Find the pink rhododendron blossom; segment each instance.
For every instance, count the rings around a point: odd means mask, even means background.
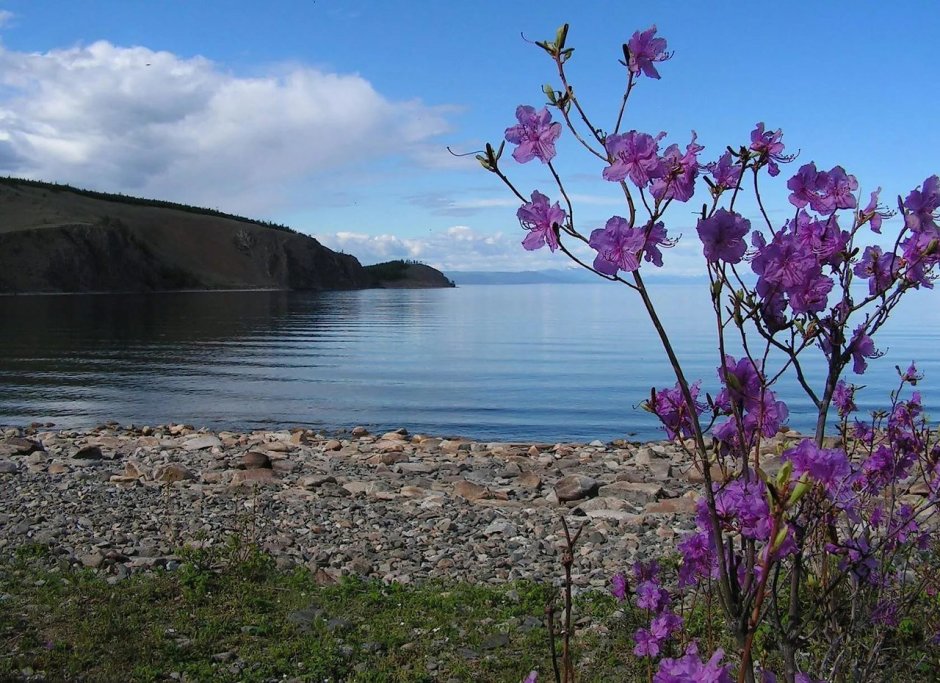
[[[847,174],[841,166],[837,166],[829,171],[817,171],[815,164],[811,163],[801,167],[796,174],[788,181],[787,186],[792,192],[789,199],[793,205],[802,208],[808,205],[813,211],[823,214],[830,214],[839,209],[856,208],[856,199],[853,193],[859,187],[855,177]]]
[[[901,242],[902,253],[905,279],[916,287],[933,288],[933,281],[936,277],[934,270],[940,262],[940,230],[931,228],[917,231]]]
[[[666,165],[658,155],[658,142],[666,133],[661,133],[656,137],[632,130],[627,133],[610,135],[606,138],[605,147],[612,163],[603,170],[603,176],[607,181],[618,182],[628,178],[638,187],[644,187],[654,179],[662,177],[666,171]]]
[[[636,270],[639,266],[639,253],[644,248],[646,241],[646,236],[643,231],[631,227],[625,218],[614,216],[607,221],[605,228],[592,231],[588,244],[598,252],[593,264],[594,269],[601,273],[613,276],[619,271],[631,272]]]
[[[904,201],[904,208],[909,212],[905,216],[905,226],[916,232],[930,229],[938,230],[936,213],[940,205],[940,177],[935,175],[926,179],[920,188],[912,191]]]
[[[632,652],[639,657],[654,657],[658,655],[660,651],[661,641],[647,629],[641,628],[636,631],[634,635],[635,646]]]
[[[553,253],[559,246],[558,227],[564,223],[567,217],[566,212],[560,208],[559,202],[550,206],[548,197],[535,190],[531,196],[532,201],[523,205],[517,212],[517,216],[523,228],[529,231],[522,243],[526,250],[536,250],[547,244]]]
[[[679,436],[683,438],[689,438],[694,434],[692,412],[699,416],[704,410],[705,406],[696,400],[700,392],[701,382],[698,381],[689,386],[689,392],[693,401],[692,411],[687,405],[681,389],[677,382],[675,388],[668,389],[654,390],[652,403],[647,406],[660,420],[666,429],[667,437],[671,440]]]
[[[555,142],[561,134],[561,123],[551,123],[551,114],[544,106],[538,113],[532,106],[520,105],[515,112],[519,124],[506,129],[505,134],[506,141],[519,146],[514,150],[512,157],[519,163],[526,163],[536,158],[547,164],[556,155]]]
[[[777,162],[785,162],[791,159],[782,154],[785,147],[781,141],[782,135],[782,130],[770,131],[765,131],[765,126],[763,122],[759,122],[751,133],[751,142],[750,149],[758,153],[760,162],[767,165],[769,174],[773,176],[779,175],[779,167]]]
[[[714,484],[716,511],[723,529],[740,534],[746,538],[764,541],[768,540],[772,526],[764,482],[754,480],[754,474],[749,481],[739,478],[724,485]],[[706,499],[702,498],[697,505],[696,520],[699,529],[710,533],[711,523]]]
[[[699,219],[696,230],[703,245],[703,252],[707,261],[714,263],[721,261],[734,264],[740,262],[743,258],[747,248],[744,238],[750,230],[750,222],[738,214],[721,208],[716,211],[710,218]]]
[[[663,222],[658,222],[652,225],[647,224],[644,230],[645,235],[643,251],[644,260],[651,262],[658,267],[663,267],[663,262],[662,253],[659,247],[672,247],[676,243],[667,237],[667,232]]]
[[[627,44],[629,56],[628,65],[629,71],[635,74],[642,74],[651,78],[660,79],[660,75],[656,68],[655,63],[667,60],[671,56],[666,52],[667,44],[665,39],[655,37],[657,29],[655,25],[642,32],[638,31],[633,34]]]
[[[712,176],[713,184],[718,191],[736,188],[739,185],[743,169],[740,163],[736,163],[730,152],[725,152],[716,162],[712,162],[706,165],[707,172]]]
[[[853,372],[856,374],[863,374],[867,368],[866,358],[870,359],[880,357],[883,353],[875,349],[874,343],[870,336],[865,334],[863,326],[860,326],[854,331],[852,339],[848,347],[850,353],[853,361]]]
[[[855,264],[853,270],[854,274],[868,280],[870,295],[882,294],[890,288],[898,274],[898,258],[893,254],[885,254],[878,245],[866,247],[861,260]]]
[[[855,386],[846,384],[843,380],[839,380],[833,392],[832,402],[836,407],[840,416],[843,417],[858,409],[854,401]]]
[[[619,602],[623,602],[626,598],[627,590],[627,580],[623,573],[616,573],[611,579],[611,593]]]
[[[709,534],[705,530],[688,535],[676,546],[682,557],[682,563],[679,568],[678,579],[678,586],[682,588],[694,585],[700,580],[714,575],[716,568],[716,558]]]
[[[834,495],[846,486],[852,474],[852,467],[845,452],[840,449],[827,449],[819,448],[811,439],[804,439],[795,447],[784,452],[782,458],[793,463],[793,477],[796,481],[805,473],[821,484],[828,491]]]
[[[721,666],[720,662],[724,656],[724,651],[719,647],[708,661],[703,663],[698,655],[697,646],[693,643],[687,649],[683,658],[662,660],[653,679],[653,683],[733,683],[730,671],[730,665]]]
[[[861,222],[868,221],[870,227],[873,232],[880,234],[883,220],[891,215],[890,213],[885,211],[879,206],[878,201],[881,190],[880,186],[875,191],[871,193],[869,203],[860,213]]]
[[[664,153],[662,159],[665,169],[663,175],[653,181],[651,188],[651,194],[658,200],[662,201],[672,199],[682,202],[690,201],[694,193],[694,183],[699,171],[700,166],[697,159],[697,154],[705,148],[696,143],[697,135],[692,130],[692,141],[687,145],[685,153],[680,152],[678,145],[674,144],[669,146]]]
[[[657,613],[661,611],[667,607],[670,601],[669,593],[654,579],[643,580],[637,587],[636,592],[636,603],[638,607]]]

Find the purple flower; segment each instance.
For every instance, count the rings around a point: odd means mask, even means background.
[[[771,527],[770,513],[763,483],[752,479],[746,483],[743,479],[736,479],[722,486],[715,484],[715,502],[720,522],[725,530],[738,532],[746,538],[765,541],[769,539]],[[711,528],[707,506],[703,497],[697,508],[696,519],[699,529],[707,531]]]
[[[814,163],[810,163],[800,167],[796,174],[788,180],[787,186],[791,191],[789,198],[790,203],[798,208],[802,208],[808,205],[815,197],[816,185],[818,173]]]
[[[844,417],[857,409],[854,399],[854,395],[856,388],[854,385],[847,385],[843,380],[839,380],[834,390],[832,397],[832,402],[836,407],[840,416]]]
[[[633,130],[621,135],[615,134],[607,137],[605,143],[606,150],[612,163],[603,170],[603,177],[608,181],[619,182],[629,177],[634,184],[642,188],[652,180],[663,176],[667,168],[658,155],[658,142],[666,133],[661,133],[656,137]]]
[[[635,646],[633,653],[639,657],[654,657],[658,655],[660,651],[660,640],[648,630],[641,628],[636,631],[634,635]]]
[[[665,39],[654,37],[657,30],[655,24],[645,31],[634,33],[627,44],[629,56],[628,68],[631,73],[639,74],[641,73],[651,78],[660,79],[660,75],[655,67],[655,63],[668,60],[671,56],[666,51],[667,44]]]
[[[893,214],[881,209],[878,204],[881,189],[880,187],[871,193],[869,203],[860,213],[860,225],[866,221],[868,221],[872,231],[876,233],[880,234],[883,220]]]
[[[695,643],[689,645],[684,656],[678,659],[663,659],[660,663],[656,673],[653,679],[653,683],[732,683],[732,678],[730,672],[730,665],[720,666],[721,659],[725,656],[722,649],[717,649],[708,662],[703,663],[699,657]]]
[[[815,256],[819,263],[837,266],[841,262],[843,253],[846,249],[850,236],[848,232],[840,230],[835,216],[831,216],[825,220],[816,220],[804,211],[799,211],[795,220],[787,225],[793,232],[798,243]]]
[[[814,163],[803,165],[788,182],[787,187],[792,190],[789,200],[795,206],[802,208],[808,204],[815,211],[822,214],[830,214],[839,209],[855,208],[856,200],[853,192],[859,187],[855,177],[847,174],[841,166],[837,166],[827,172],[817,170]]]
[[[658,613],[668,606],[670,600],[668,592],[662,588],[656,580],[651,579],[640,582],[636,590],[636,603],[638,607],[648,610],[654,613]]]
[[[793,312],[798,314],[811,312],[818,313],[824,311],[828,302],[828,296],[834,286],[833,279],[824,275],[820,274],[814,277],[808,278],[797,287],[791,289],[789,303]]]
[[[662,160],[665,166],[665,174],[652,182],[651,193],[659,201],[675,199],[681,202],[686,202],[691,199],[694,193],[694,181],[698,174],[700,166],[697,159],[697,154],[705,148],[696,143],[697,134],[692,130],[692,140],[687,146],[684,154],[680,153],[678,145],[670,145],[664,153]]]
[[[927,229],[915,232],[901,243],[903,262],[906,266],[904,276],[907,281],[913,283],[915,287],[923,286],[927,288],[932,288],[932,283],[935,278],[933,270],[940,261],[940,230]]]
[[[855,266],[853,271],[857,276],[868,279],[870,295],[882,294],[890,288],[898,273],[897,258],[894,253],[886,255],[878,245],[866,247],[862,258]]]
[[[916,365],[912,362],[904,373],[899,372],[902,381],[911,384],[912,386],[916,386],[918,382],[923,379],[924,375],[917,370]]]
[[[661,246],[669,248],[675,245],[675,242],[667,238],[665,226],[663,222],[658,222],[652,225],[648,224],[644,229],[645,237],[643,251],[645,260],[652,263],[658,267],[663,267],[662,253],[659,248]]]
[[[619,602],[623,602],[625,600],[627,592],[627,584],[626,577],[621,573],[616,573],[611,579],[611,593]]]
[[[847,349],[853,360],[853,372],[856,374],[863,374],[867,368],[866,358],[875,358],[879,357],[883,354],[876,350],[872,339],[864,331],[864,326],[860,326],[854,331],[852,339]]]
[[[689,408],[686,403],[678,382],[673,389],[653,390],[652,403],[647,406],[660,420],[666,429],[667,437],[671,440],[677,437],[690,438],[694,433],[693,422]],[[704,410],[705,406],[696,400],[700,391],[701,381],[692,384],[689,388],[693,403],[693,409],[696,415],[700,415]]]
[[[522,244],[526,250],[536,250],[547,244],[553,253],[559,246],[558,227],[565,222],[567,215],[565,211],[561,209],[558,202],[550,206],[548,198],[535,190],[531,195],[532,201],[523,205],[517,212],[517,216],[523,228],[529,231]]]
[[[766,164],[770,175],[775,176],[779,174],[779,168],[776,162],[786,162],[792,159],[783,155],[784,145],[781,141],[782,133],[780,129],[773,131],[765,131],[764,122],[759,122],[751,133],[751,142],[750,149],[758,153],[760,166]]]
[[[650,626],[650,633],[660,641],[664,641],[681,628],[683,623],[682,618],[668,611],[664,611],[653,619]]]
[[[529,672],[529,673],[523,681],[522,683],[537,683],[538,672],[534,670]]]
[[[784,452],[782,458],[793,463],[793,479],[798,479],[805,473],[821,484],[831,494],[837,494],[844,489],[849,482],[852,472],[852,467],[844,451],[840,449],[820,449],[811,439],[804,439],[796,447]]]
[[[657,580],[661,570],[659,563],[654,559],[649,561],[636,561],[631,568],[635,580],[638,582]]]
[[[709,533],[704,531],[688,535],[678,544],[677,548],[682,556],[682,562],[678,574],[678,584],[681,589],[695,584],[701,579],[711,576],[715,567],[715,557],[711,542]]]
[[[549,111],[544,106],[538,113],[532,106],[520,105],[516,111],[517,125],[507,128],[505,132],[505,139],[509,142],[518,146],[513,153],[513,158],[520,163],[527,163],[536,157],[544,163],[548,163],[556,155],[555,142],[561,134],[561,126],[558,122],[552,123]]]
[[[639,252],[643,249],[646,242],[646,236],[643,230],[633,229],[623,217],[615,216],[607,221],[605,228],[592,231],[588,244],[598,252],[593,264],[594,269],[601,273],[612,276],[620,270],[627,272],[633,272],[639,268]]]
[[[904,201],[903,206],[908,212],[905,216],[905,225],[913,231],[918,232],[932,228],[937,231],[937,218],[935,213],[940,206],[940,177],[935,175],[926,179],[920,189],[914,189]]]
[[[758,274],[757,293],[767,301],[785,295],[789,297],[788,301],[778,300],[776,313],[781,316],[787,302],[796,313],[820,312],[825,309],[833,284],[831,278],[822,274],[822,259],[830,259],[842,249],[842,235],[834,224],[826,227],[814,222],[802,223],[799,216],[798,221],[777,232],[769,244],[755,234],[753,241],[758,250],[751,263],[752,270]],[[815,252],[807,249],[807,244],[820,244]]]
[[[716,211],[711,217],[704,219],[699,219],[697,226],[698,235],[703,244],[703,252],[707,260],[712,263],[723,261],[730,263],[738,263],[743,259],[747,246],[744,238],[750,229],[750,222],[738,214],[722,208]]]
[[[725,152],[718,161],[709,163],[706,167],[713,180],[714,187],[719,192],[728,189],[732,189],[738,186],[742,173],[742,166],[734,162],[730,152]]]

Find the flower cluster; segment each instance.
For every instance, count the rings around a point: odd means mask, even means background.
[[[567,25],[554,43],[537,43],[554,57],[564,89],[544,89],[578,142],[602,161],[601,178],[619,185],[627,206],[585,235],[573,221],[573,203],[553,165],[550,169],[569,212],[536,190],[518,211],[526,249],[561,249],[583,266],[640,292],[679,380],[674,387],[653,390],[643,407],[658,416],[669,439],[679,442],[711,485],[696,503],[696,529],[679,540],[678,590],[690,591],[717,585],[722,610],[741,647],[737,663],[739,678],[776,683],[776,674],[757,665],[753,652],[758,628],[767,617],[789,611],[790,626],[778,634],[788,671],[795,672],[809,632],[826,633],[849,614],[855,621],[840,637],[817,647],[836,679],[872,656],[864,636],[871,628],[895,629],[926,591],[940,591],[925,550],[939,547],[935,515],[940,507],[940,444],[929,426],[918,392],[902,401],[900,389],[891,396],[891,410],[873,413],[871,420],[856,419],[858,387],[839,379],[849,367],[860,376],[881,353],[873,338],[907,290],[932,287],[940,262],[940,177],[933,175],[898,201],[899,234],[879,245],[859,233],[866,226],[877,236],[893,213],[879,204],[880,187],[860,209],[859,181],[839,164],[823,171],[811,160],[786,180],[792,214],[774,225],[760,198],[759,179],[776,176],[796,156],[787,153],[782,131],[758,122],[743,145],[725,147],[719,158],[705,164],[695,131],[686,145],[664,145],[665,134],[620,129],[625,105],[640,77],[661,78],[656,65],[671,57],[655,28],[635,32],[623,49],[627,83],[620,114],[610,134],[593,124],[563,75],[572,50],[564,47]],[[638,271],[647,263],[663,267],[663,250],[677,244],[668,234],[664,215],[673,202],[691,202],[702,177],[709,196],[695,224],[710,283],[720,350],[717,394],[703,393],[701,381],[687,382]],[[612,577],[611,592],[621,602],[630,596],[649,621],[634,633],[634,655],[659,662],[652,683],[731,683],[731,668],[720,649],[703,662],[693,641],[681,658],[668,658],[670,640],[684,623],[672,609],[674,599],[656,564],[638,564],[630,582],[622,573]],[[536,159],[551,165],[561,128],[546,109],[520,106],[505,136],[520,164]],[[776,396],[775,383],[791,370],[815,408],[817,427],[814,437],[794,439],[784,433],[790,408]],[[761,216],[747,219],[735,205],[750,175]],[[590,265],[561,244],[570,237],[595,250]],[[521,200],[523,196],[496,167],[499,156],[489,145],[484,167],[498,174]],[[899,373],[902,389],[923,379],[914,364]],[[801,582],[781,610],[779,585]],[[839,439],[826,439],[831,413],[838,413]],[[937,604],[930,624],[940,639],[940,608]],[[817,683],[808,673],[789,674],[798,683]],[[815,352],[823,373],[803,358]]]

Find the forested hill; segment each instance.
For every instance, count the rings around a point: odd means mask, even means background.
[[[281,226],[211,210],[160,201],[80,190],[68,186],[0,177],[0,293],[156,291],[188,289],[288,289],[307,290],[354,289],[381,286],[354,256],[336,253],[312,238]]]

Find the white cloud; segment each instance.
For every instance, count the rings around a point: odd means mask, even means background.
[[[11,12],[7,10],[0,10],[0,29],[10,24],[15,15]]]
[[[316,176],[328,177],[338,169],[396,154],[426,154],[434,138],[450,130],[447,118],[453,107],[431,107],[417,100],[397,101],[384,97],[359,75],[330,73],[303,65],[282,66],[256,78],[235,76],[203,57],[186,58],[141,47],[124,48],[101,41],[85,46],[31,54],[0,49],[0,172],[206,205],[254,215],[272,210],[289,192],[287,186],[305,181],[316,202]]]
[[[440,232],[435,232],[423,237],[401,238],[388,234],[376,235],[354,232],[342,232],[314,235],[324,246],[354,255],[365,265],[397,259],[415,259],[446,272],[451,271],[520,271],[567,268],[575,265],[561,252],[552,253],[546,248],[530,252],[522,249],[523,230],[508,234],[500,232],[485,233],[464,225],[457,225]],[[686,236],[673,248],[665,252],[666,268],[658,269],[649,264],[644,265],[644,274],[653,277],[661,275],[676,276],[701,276],[703,272],[700,243]],[[568,247],[585,262],[592,263],[596,252],[581,243],[569,240]]]

